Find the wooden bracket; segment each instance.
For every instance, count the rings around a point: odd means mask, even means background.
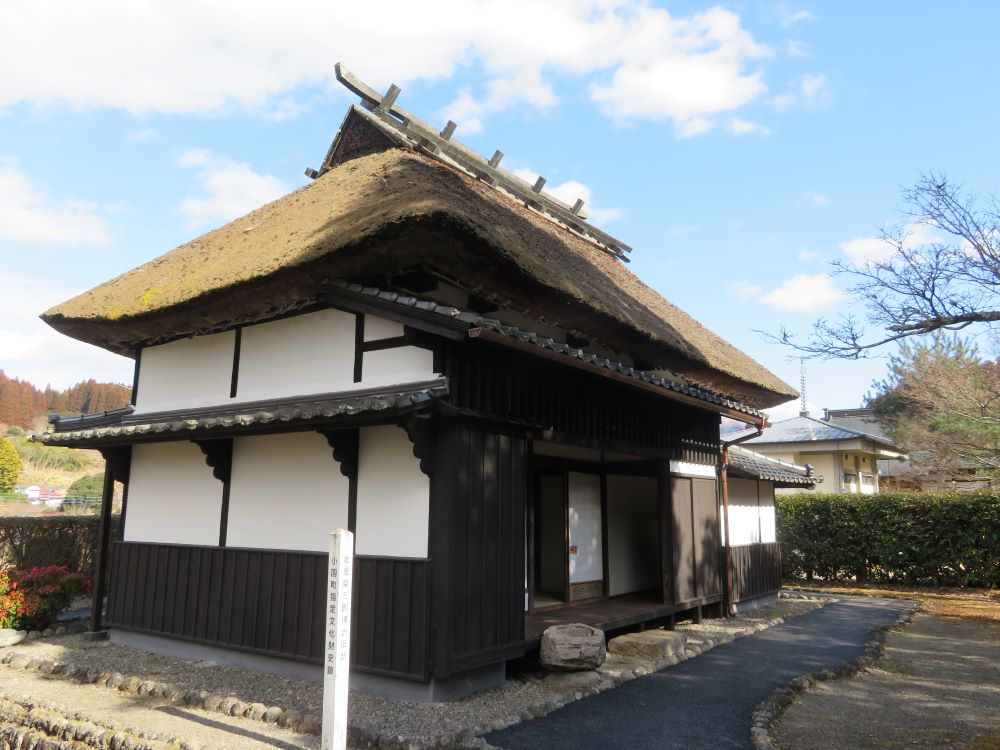
[[[430,477],[432,473],[433,441],[433,430],[429,419],[413,416],[400,424],[406,432],[411,442],[413,455],[418,459],[421,472]]]
[[[195,441],[205,456],[206,464],[211,468],[214,477],[225,484],[230,481],[232,465],[233,439],[215,439],[209,440]]]
[[[325,430],[319,431],[326,439],[333,452],[333,457],[338,463],[340,471],[346,479],[356,479],[358,468],[359,442],[359,431],[355,429],[347,429],[345,430]]]
[[[99,449],[114,480],[127,484],[129,480],[131,459],[131,446],[118,446],[114,447],[108,447]]]

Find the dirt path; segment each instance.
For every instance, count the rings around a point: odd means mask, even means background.
[[[162,701],[128,695],[91,685],[77,685],[33,672],[3,668],[0,684],[0,700],[20,701],[30,696],[54,707],[56,712],[68,717],[82,711],[94,723],[122,730],[136,727],[157,732],[179,740],[194,741],[194,746],[232,750],[294,750],[319,747],[319,737],[290,732],[274,725],[248,721],[184,707],[164,705]]]
[[[858,750],[924,747],[987,750],[1000,750],[1000,623],[948,618],[920,613],[905,631],[891,632],[886,642],[886,654],[874,670],[854,678],[821,683],[789,707],[770,735],[785,750]]]

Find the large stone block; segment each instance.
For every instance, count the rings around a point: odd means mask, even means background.
[[[581,623],[552,626],[545,630],[541,638],[540,659],[543,666],[552,671],[579,671],[595,669],[602,665],[607,654],[604,632],[597,628]]]
[[[608,645],[608,649],[611,653],[628,658],[637,658],[656,661],[684,653],[686,642],[686,634],[664,630],[648,630],[642,632],[628,634],[611,639]]]

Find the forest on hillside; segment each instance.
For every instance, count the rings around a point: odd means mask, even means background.
[[[9,377],[0,369],[0,424],[16,425],[30,430],[38,416],[51,413],[92,413],[125,406],[130,402],[131,390],[126,384],[100,383],[92,379],[80,382],[64,390],[56,390],[47,385],[43,390],[29,382]]]

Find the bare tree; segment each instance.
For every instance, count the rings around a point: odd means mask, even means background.
[[[833,274],[850,279],[849,295],[865,306],[864,320],[849,314],[833,320],[818,319],[809,337],[802,341],[782,327],[778,335],[765,334],[768,339],[789,345],[804,357],[860,359],[886,344],[937,331],[957,331],[979,323],[989,326],[1000,320],[1000,205],[995,196],[984,200],[964,194],[962,187],[951,184],[943,174],[928,173],[903,194],[908,225],[880,232],[880,237],[894,251],[885,260],[871,260],[858,264],[836,262]],[[926,243],[913,242],[912,227],[920,225],[936,228],[945,240]]]

